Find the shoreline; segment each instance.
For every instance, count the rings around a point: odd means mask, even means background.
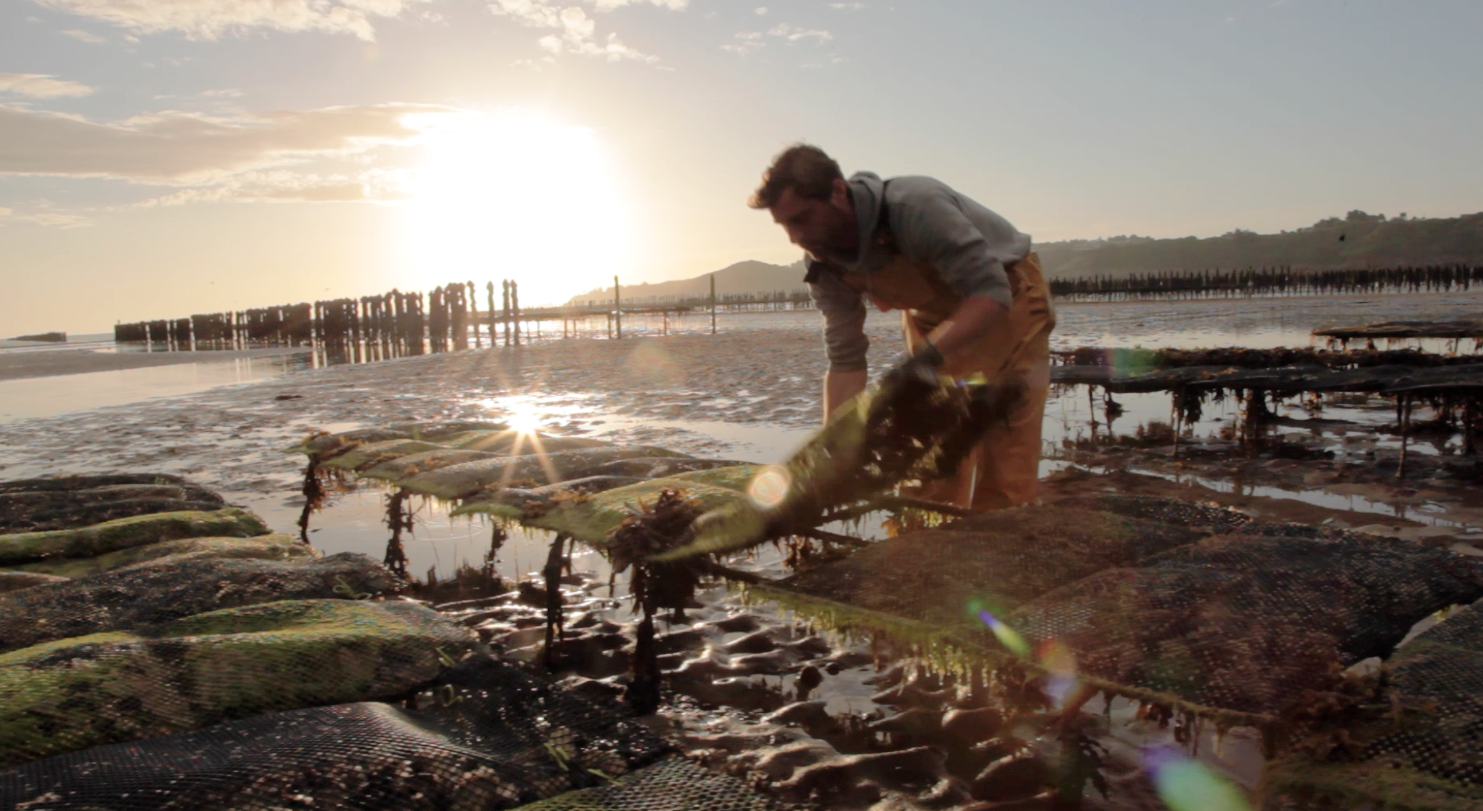
[[[306,347],[280,347],[242,350],[135,352],[100,352],[85,348],[47,348],[43,351],[22,351],[0,352],[0,381],[41,378],[186,364],[234,360],[246,360],[279,357],[310,352]]]

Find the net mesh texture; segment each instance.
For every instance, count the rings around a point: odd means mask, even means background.
[[[272,713],[164,737],[91,749],[40,760],[0,773],[0,807],[23,807],[36,811],[105,807],[119,811],[214,808],[250,811],[293,809],[403,809],[407,811],[454,811],[508,808],[576,790],[607,786],[666,754],[667,746],[644,727],[576,697],[511,665],[477,654],[449,670],[419,695],[415,710],[371,701]],[[657,793],[677,788],[676,781],[659,780],[637,789],[642,804],[614,806],[658,809],[707,806],[676,806]],[[749,796],[738,781],[714,777],[730,787],[715,789],[723,795]],[[606,807],[573,803],[551,807]],[[765,806],[737,804],[726,807],[751,808]]]

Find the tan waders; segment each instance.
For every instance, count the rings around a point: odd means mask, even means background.
[[[1049,336],[1055,324],[1054,310],[1037,254],[1033,253],[1006,267],[1014,302],[1007,318],[1001,320],[985,335],[947,356],[941,372],[962,380],[980,373],[989,383],[1024,385],[1025,401],[1004,423],[993,427],[961,466],[956,478],[927,482],[918,494],[924,498],[982,510],[1015,506],[1033,501],[1037,496],[1043,413],[1050,381]],[[845,274],[846,281],[869,296],[881,309],[901,309],[908,352],[915,352],[925,339],[943,333],[962,300],[929,266],[899,256],[881,270],[871,274]]]

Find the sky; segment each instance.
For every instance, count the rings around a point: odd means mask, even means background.
[[[516,278],[526,306],[562,300],[620,277],[625,284],[691,277],[751,258],[787,265],[800,256],[768,216],[744,205],[772,155],[797,140],[819,144],[850,171],[933,175],[1004,215],[1039,241],[1138,234],[1162,237],[1292,229],[1351,210],[1438,217],[1483,211],[1483,48],[1483,3],[1472,0],[925,0],[889,2],[678,0],[2,0],[0,25],[0,337],[45,330],[104,331],[116,323],[302,301]]]

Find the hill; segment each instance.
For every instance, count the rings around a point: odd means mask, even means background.
[[[1310,269],[1387,268],[1455,263],[1483,264],[1483,213],[1447,218],[1410,218],[1403,214],[1395,218],[1352,210],[1345,218],[1327,218],[1311,226],[1272,235],[1238,229],[1218,237],[1158,239],[1138,236],[1121,236],[1104,239],[1038,243],[1034,245],[1050,278],[1080,278],[1166,271],[1288,266]],[[802,290],[802,260],[786,267],[757,261],[742,261],[715,272],[718,295]],[[707,296],[710,273],[689,279],[621,287],[622,299],[633,302]],[[571,304],[606,303],[613,299],[611,287],[573,296]]]
[[[1132,236],[1036,244],[1036,248],[1050,278],[1081,278],[1100,275],[1118,276],[1146,272],[1286,266],[1309,269],[1383,268],[1458,263],[1483,264],[1483,213],[1443,219],[1409,219],[1404,214],[1393,219],[1354,210],[1344,218],[1328,218],[1308,227],[1274,234],[1259,234],[1239,229],[1218,237],[1161,239]]]
[[[786,267],[748,259],[714,272],[717,295],[788,291],[804,289],[802,260]],[[692,278],[651,284],[622,285],[619,293],[625,302],[641,303],[650,299],[681,298],[708,296],[710,291],[710,273]],[[611,303],[613,295],[612,287],[587,292],[573,297],[569,303],[575,305]]]

